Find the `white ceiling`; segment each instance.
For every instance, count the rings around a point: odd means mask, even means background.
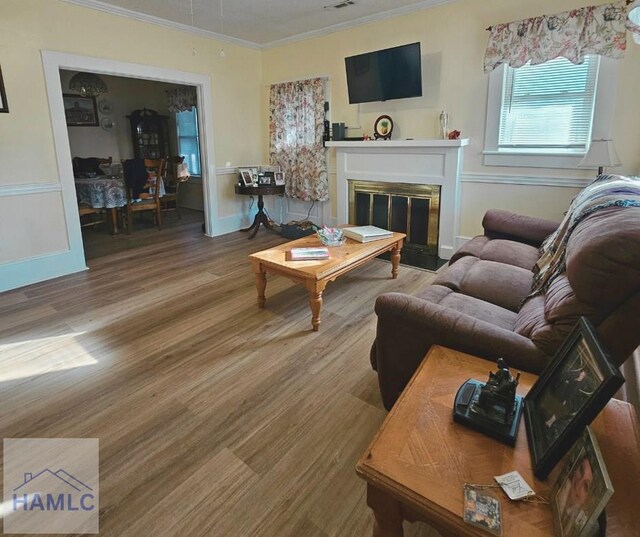
[[[324,7],[338,4],[342,0],[64,0],[72,3],[151,22],[181,28],[243,44],[262,48],[323,34],[356,25],[455,1],[451,0],[353,0],[355,4],[339,9]]]

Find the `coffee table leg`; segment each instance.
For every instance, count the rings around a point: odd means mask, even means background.
[[[373,511],[374,517],[373,537],[403,537],[404,535],[402,523],[403,519],[401,512],[401,507],[399,503],[374,487],[368,483],[367,494],[367,503]]]
[[[265,302],[266,300],[265,293],[267,281],[266,278],[266,274],[262,268],[259,263],[254,263],[253,270],[254,274],[254,278],[258,296],[257,297],[257,303],[259,308],[264,308]]]
[[[309,304],[311,309],[312,315],[312,323],[313,331],[318,331],[320,323],[320,314],[322,306],[322,291],[309,291]]]
[[[396,279],[398,274],[398,269],[401,255],[402,241],[399,241],[394,247],[391,251],[392,275],[392,279]]]

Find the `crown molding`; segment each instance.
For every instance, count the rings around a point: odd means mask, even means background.
[[[253,49],[269,49],[288,44],[312,38],[319,37],[358,26],[407,14],[433,7],[452,3],[459,0],[426,0],[409,6],[405,6],[350,21],[276,40],[262,44],[226,35],[142,13],[103,2],[99,0],[60,0],[67,3],[100,11],[107,13],[182,31],[203,37],[216,39],[223,42]]]
[[[257,43],[221,34],[189,25],[172,21],[113,5],[97,0],[60,0],[67,3],[100,11],[110,14],[120,16],[169,28],[175,30],[183,31],[192,34],[203,37],[215,39],[219,41],[244,47],[254,49],[260,49],[263,47]]]
[[[261,49],[269,49],[304,40],[323,36],[340,31],[366,24],[408,14],[426,9],[455,2],[459,0],[427,0],[407,6],[396,8],[383,12],[363,17],[350,21],[340,23],[320,29],[306,32],[285,38],[276,40],[260,45]]]

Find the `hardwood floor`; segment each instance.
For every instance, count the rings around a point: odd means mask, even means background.
[[[385,291],[413,291],[426,285],[434,275],[402,266],[397,280],[390,280],[390,264],[379,259],[342,277],[326,288],[320,332],[312,332],[306,292],[298,285],[278,276],[268,280],[266,309],[259,310],[247,255],[284,241],[280,236],[262,230],[252,242],[239,232],[212,239],[204,237],[197,221],[173,230],[153,231],[153,239],[142,247],[92,259],[88,271],[0,295],[0,430],[3,437],[96,437],[100,439],[100,536],[367,537],[372,533],[372,516],[365,502],[365,483],[355,475],[355,464],[384,419],[376,377],[369,364],[369,349],[375,334],[374,297]],[[408,537],[425,537],[435,535],[426,525],[406,525]]]

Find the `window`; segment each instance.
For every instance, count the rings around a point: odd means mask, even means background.
[[[485,155],[485,164],[494,165],[568,168],[576,165],[587,150],[589,143],[596,131],[603,135],[602,131],[610,122],[605,119],[607,113],[612,116],[612,90],[615,86],[615,76],[610,76],[607,59],[594,55],[588,55],[582,65],[574,65],[563,57],[535,66],[529,64],[517,69],[505,66],[495,70],[490,76]]]
[[[176,113],[176,121],[178,145],[178,151],[181,156],[185,157],[185,161],[191,175],[201,176],[200,154],[198,132],[197,108],[195,106],[190,110]]]

